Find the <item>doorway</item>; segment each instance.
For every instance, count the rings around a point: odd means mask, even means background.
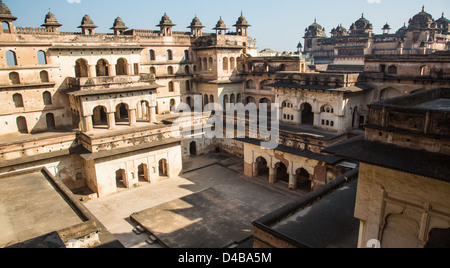
[[[168,175],[167,160],[165,159],[161,159],[159,162],[159,176],[162,177],[167,177]]]
[[[196,156],[197,154],[197,145],[195,141],[192,141],[190,144],[190,156]]]

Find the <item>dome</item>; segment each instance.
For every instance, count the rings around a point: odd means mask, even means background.
[[[200,20],[197,16],[195,16],[191,23],[191,25],[187,28],[205,28],[205,26],[203,26]]]
[[[215,28],[212,29],[216,30],[225,30],[229,29],[226,25],[222,19],[222,17],[220,17],[220,19],[217,23]]]
[[[315,19],[313,24],[308,27],[305,31],[306,32],[305,37],[326,37],[325,29],[319,24],[317,23],[316,19]]]
[[[238,19],[235,25],[232,26],[246,26],[248,27],[252,25],[248,24],[248,23],[245,17],[244,17],[242,12],[241,11],[241,15]]]
[[[396,35],[401,36],[405,36],[408,29],[406,26],[406,22],[404,25],[404,26],[399,29],[396,33]]]
[[[175,26],[175,24],[173,24],[169,16],[165,13],[163,17],[162,16],[160,23],[156,26]]]
[[[391,30],[391,28],[389,24],[387,23],[383,26],[382,30]]]
[[[372,25],[368,19],[364,18],[364,14],[362,14],[361,18],[357,20],[354,24],[354,29],[359,30],[373,29]]]
[[[450,20],[448,20],[448,19],[444,17],[444,13],[442,13],[442,17],[437,20],[436,19],[437,28],[442,29],[444,29],[448,31],[448,30],[450,27]]]
[[[6,4],[4,4],[2,0],[0,0],[0,19],[9,19],[16,20],[17,18],[13,16],[10,10]]]
[[[343,24],[338,25],[336,28],[334,28],[332,29],[331,34],[334,36],[344,36],[348,35],[348,31],[341,25]]]
[[[117,17],[114,22],[113,27],[110,29],[124,30],[128,29],[123,21],[120,17]]]
[[[431,15],[428,13],[424,11],[424,7],[423,7],[421,12],[414,16],[409,22],[409,27],[407,28],[414,29],[427,29],[431,27],[431,25],[434,21]]]
[[[55,15],[53,13],[49,12],[45,17],[44,24],[43,24],[40,26],[47,27],[59,27],[63,25],[61,24],[59,24],[57,19]]]
[[[85,15],[82,20],[81,24],[82,25],[77,28],[97,28],[97,27],[93,22],[93,21],[89,15]]]

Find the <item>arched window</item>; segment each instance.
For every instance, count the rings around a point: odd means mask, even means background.
[[[128,75],[128,70],[127,72],[128,67],[127,60],[123,58],[119,58],[116,65],[116,75]]]
[[[155,51],[153,50],[149,50],[149,60],[151,61],[155,61],[156,60]]]
[[[189,80],[188,79],[185,83],[185,85],[186,91],[190,91],[191,89],[191,85]]]
[[[429,76],[430,74],[430,68],[427,66],[422,66],[420,70],[420,76]]]
[[[190,51],[186,50],[184,52],[184,60],[186,61],[190,60],[189,56],[189,52]]]
[[[207,59],[205,58],[203,58],[203,71],[207,71],[208,69],[207,63]]]
[[[43,99],[44,105],[51,105],[52,103],[52,97],[50,92],[46,91],[43,94]]]
[[[170,66],[167,68],[167,72],[169,75],[173,75],[174,73],[173,68],[174,67]]]
[[[228,71],[228,59],[229,58],[225,57],[223,59],[223,71]]]
[[[9,74],[9,78],[12,85],[15,85],[20,84],[20,78],[18,73],[16,72],[12,72]]]
[[[75,67],[75,73],[76,77],[88,77],[88,65],[86,60],[82,59],[78,59],[76,62]]]
[[[208,70],[211,71],[212,71],[213,67],[213,60],[211,56],[208,61]]]
[[[190,74],[190,67],[191,66],[187,65],[185,67],[185,74]]]
[[[45,65],[47,64],[46,53],[44,51],[40,50],[37,53],[38,60],[38,64],[41,65]]]
[[[6,34],[11,32],[10,29],[9,23],[7,22],[2,22],[3,33],[4,33]]]
[[[236,68],[236,62],[234,57],[231,57],[230,60],[230,70],[234,71],[233,70]]]
[[[172,50],[167,50],[166,53],[166,59],[169,60],[173,60],[173,55]]]
[[[48,83],[49,81],[49,77],[48,72],[44,70],[45,71],[41,71],[40,73],[40,77],[41,83]]]
[[[12,96],[13,97],[13,101],[16,108],[20,108],[24,107],[22,95],[18,93],[17,93]]]
[[[256,89],[256,85],[254,81],[252,80],[247,80],[246,83],[246,88],[249,89]]]
[[[150,67],[150,72],[151,74],[155,74],[156,76],[156,68],[154,67]]]
[[[174,84],[171,80],[171,82],[169,82],[168,86],[169,92],[174,92]]]
[[[52,130],[50,129],[55,129],[56,127],[54,115],[53,113],[50,113],[46,114],[46,119],[47,129]]]
[[[388,67],[388,74],[395,75],[397,74],[397,67],[394,65],[392,65]]]
[[[17,62],[16,53],[12,51],[11,52],[10,50],[6,52],[6,58],[8,67],[9,66],[17,66]]]
[[[103,59],[101,59],[97,62],[96,69],[96,73],[97,77],[105,76],[109,76],[109,66],[107,61]]]
[[[198,63],[200,72],[202,69],[202,58],[198,58]]]
[[[19,116],[18,118],[17,116],[16,122],[18,130],[18,132],[25,134],[29,133],[28,132],[27,122],[25,117],[21,116]]]

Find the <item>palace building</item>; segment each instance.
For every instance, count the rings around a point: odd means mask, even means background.
[[[332,37],[327,37],[324,29],[316,22],[306,29],[304,53],[277,55],[268,50],[258,54],[256,40],[250,37],[250,24],[242,12],[231,29],[220,16],[210,33],[197,16],[185,24],[187,31],[173,31],[176,24],[167,13],[155,21],[155,29],[134,29],[119,17],[111,19],[111,33],[99,33],[93,16],[85,15],[75,32],[62,32],[56,15],[50,12],[44,16],[41,27],[20,27],[13,25],[18,20],[4,2],[0,1],[0,97],[3,101],[0,111],[0,179],[6,186],[30,174],[46,185],[41,188],[47,192],[52,190],[46,183],[56,184],[72,202],[71,192],[82,193],[84,200],[102,198],[147,184],[178,177],[183,173],[183,161],[199,155],[222,151],[242,158],[242,175],[288,191],[314,194],[318,190],[329,192],[347,183],[347,174],[355,179],[360,161],[365,163],[359,168],[363,177],[358,180],[370,186],[369,170],[378,169],[379,162],[365,162],[358,157],[334,151],[343,142],[357,139],[370,135],[371,139],[386,143],[398,133],[417,132],[412,121],[393,130],[389,128],[389,120],[404,121],[409,108],[401,102],[385,102],[396,97],[421,96],[426,99],[429,92],[450,86],[449,22],[445,17],[435,20],[424,9],[410,20],[409,24],[392,35],[387,24],[383,35],[374,35],[372,24],[363,16],[347,30],[341,25],[332,31]],[[251,116],[224,118],[224,122],[246,121],[245,137],[227,138],[207,137],[194,131],[209,126],[213,113],[194,109],[211,103],[219,104],[225,110],[235,104],[254,105],[259,112],[263,103],[269,106],[268,114],[279,123],[276,149],[265,149],[259,145],[269,138],[251,132]],[[83,234],[83,240],[99,231],[107,237],[103,241],[115,242],[96,219],[80,206],[81,212],[72,215],[73,223],[89,227]],[[363,212],[373,205],[357,192],[358,218],[362,224],[360,245],[373,233],[374,220]],[[445,112],[421,109],[416,120],[429,131],[445,116]],[[190,107],[191,129],[180,129],[185,135],[181,138],[175,135],[173,128],[179,117],[178,108]],[[423,146],[432,153],[449,154],[446,141],[437,149],[432,144],[439,141],[433,133],[423,133]],[[385,114],[383,118],[376,117],[375,112],[385,113],[391,104],[400,106],[402,115],[392,118]],[[435,103],[446,105],[447,89],[442,89]],[[439,208],[425,210],[447,215],[447,208],[439,203]],[[400,195],[373,197],[388,200],[404,197]],[[428,174],[417,174],[425,177],[423,183],[436,178]],[[406,199],[414,207],[424,205],[417,201]],[[350,221],[354,235],[358,219]],[[66,224],[57,224],[59,229],[74,227]],[[367,106],[381,100],[384,109],[378,105]],[[439,177],[436,185],[448,181]],[[351,183],[352,192],[356,192],[356,183]],[[316,65],[311,65],[308,57],[313,57]],[[260,236],[260,246],[268,245]],[[412,133],[406,140],[417,140]],[[320,68],[320,64],[328,64],[328,69]],[[34,235],[45,235],[36,231]]]

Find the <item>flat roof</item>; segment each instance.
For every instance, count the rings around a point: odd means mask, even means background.
[[[355,138],[330,146],[323,151],[327,153],[331,153],[337,156],[387,168],[432,178],[446,182],[450,182],[450,155],[428,152],[428,151],[412,149],[374,141],[369,141],[362,138]]]
[[[177,199],[140,212],[134,213],[131,216],[132,221],[144,227],[147,231],[155,236],[160,244],[169,248],[225,248],[248,239],[252,234],[252,227],[251,222],[261,216],[260,212],[240,201],[230,197],[212,188],[209,188],[200,192]]]
[[[28,240],[55,231],[61,230],[72,226],[81,224],[87,221],[87,216],[74,209],[74,205],[60,189],[45,174],[42,170],[35,170],[24,173],[18,173],[7,176],[1,176],[0,181],[0,247],[8,246]]]
[[[354,218],[354,209],[356,200],[357,180],[354,180],[349,183],[336,190],[331,194],[325,196],[319,201],[310,205],[272,226],[272,229],[276,231],[292,238],[311,248],[328,248],[332,247],[343,248],[357,248],[359,229],[360,224],[358,219]]]
[[[354,217],[354,210],[356,199],[357,185],[359,169],[356,168],[316,190],[273,212],[260,218],[253,222],[253,226],[273,236],[277,239],[283,240],[294,246],[301,248],[357,248],[359,229],[359,220]]]

